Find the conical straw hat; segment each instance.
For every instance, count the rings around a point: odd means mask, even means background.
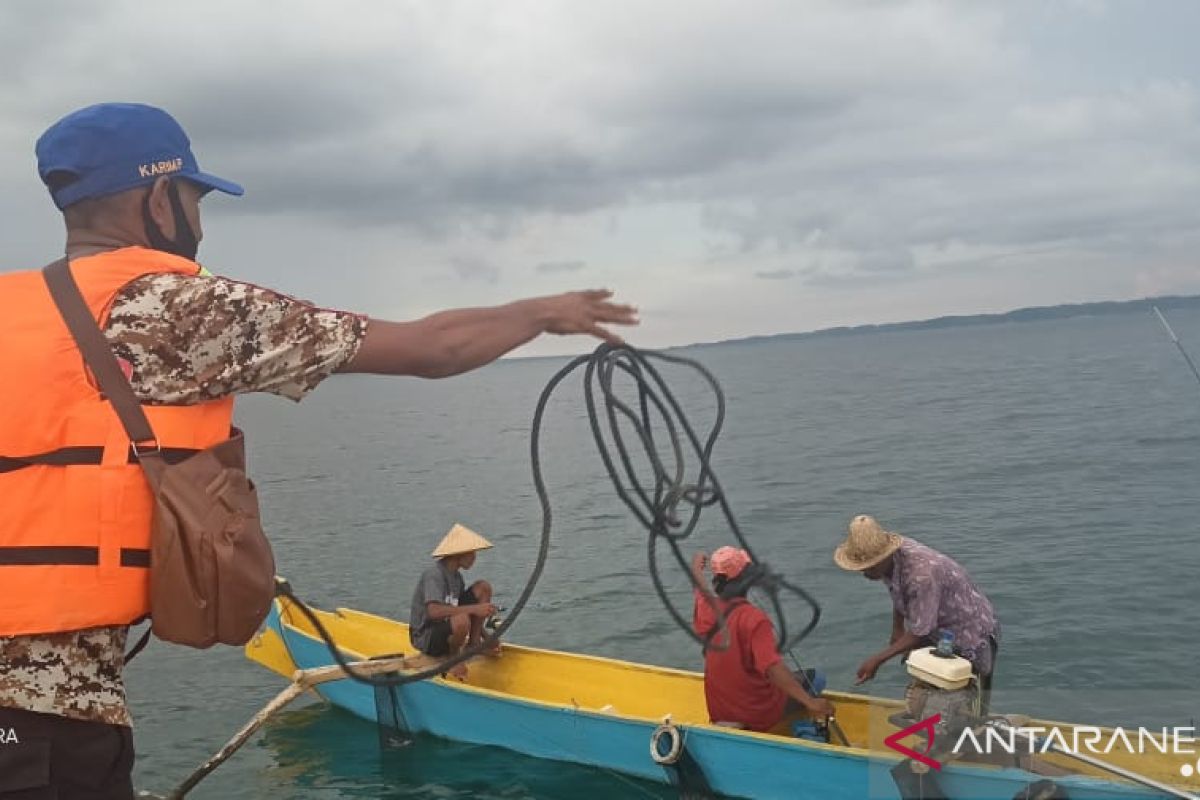
[[[456,523],[445,536],[432,553],[433,557],[437,558],[488,549],[494,546],[486,538],[464,526]]]
[[[834,559],[838,566],[848,571],[862,571],[878,564],[898,549],[903,541],[903,536],[886,530],[872,517],[867,515],[857,515],[850,523],[847,539],[835,549]]]

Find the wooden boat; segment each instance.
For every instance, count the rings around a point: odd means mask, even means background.
[[[395,693],[401,718],[410,730],[458,741],[508,748],[531,756],[590,765],[662,783],[676,782],[678,765],[661,765],[652,757],[651,739],[668,716],[691,762],[698,765],[712,791],[728,797],[833,800],[898,800],[901,796],[889,771],[904,759],[883,742],[899,729],[887,720],[902,710],[901,702],[851,694],[828,692],[849,745],[835,745],[789,736],[790,720],[771,733],[756,733],[708,724],[701,674],[592,656],[504,644],[501,656],[473,659],[466,682],[440,677],[401,686]],[[942,793],[953,800],[1010,800],[1047,774],[1073,800],[1146,799],[1170,796],[1053,754],[1006,758],[1007,765],[956,762],[947,764],[935,774]],[[279,599],[260,635],[246,647],[247,657],[284,676],[334,663],[330,653],[303,615],[286,600]],[[348,608],[330,612],[315,610],[349,661],[412,651],[406,624]],[[1129,753],[1116,749],[1103,757],[1110,763],[1195,794],[1200,787],[1200,777],[1183,779],[1185,756],[1172,753]],[[375,689],[349,680],[338,680],[316,688],[326,700],[368,721],[377,720]],[[1066,724],[1034,721],[1028,723],[1070,729]]]

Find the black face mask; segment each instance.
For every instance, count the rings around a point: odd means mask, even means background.
[[[143,217],[145,230],[151,248],[195,261],[198,251],[198,240],[185,215],[176,182],[169,182],[167,191],[174,218],[176,237],[174,241],[168,239],[151,216],[149,204],[150,192],[143,199]]]
[[[765,581],[768,577],[766,570],[760,564],[752,563],[746,566],[737,578],[731,580],[718,575],[714,579],[714,590],[719,597],[724,600],[730,600],[740,597],[744,597],[754,585]]]

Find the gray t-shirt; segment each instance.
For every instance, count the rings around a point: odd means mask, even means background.
[[[425,652],[429,647],[434,628],[434,621],[428,617],[427,603],[434,602],[457,606],[461,595],[465,590],[465,582],[461,572],[446,567],[444,559],[440,559],[422,573],[413,596],[410,617],[410,638],[414,646]]]

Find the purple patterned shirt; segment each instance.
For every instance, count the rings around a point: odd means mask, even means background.
[[[999,641],[1000,628],[990,601],[975,585],[963,567],[947,556],[906,537],[895,555],[892,574],[884,579],[891,596],[894,608],[905,620],[905,629],[912,634],[935,641],[941,628],[953,631],[956,649],[974,665],[980,675],[990,674],[993,667],[989,636]]]

